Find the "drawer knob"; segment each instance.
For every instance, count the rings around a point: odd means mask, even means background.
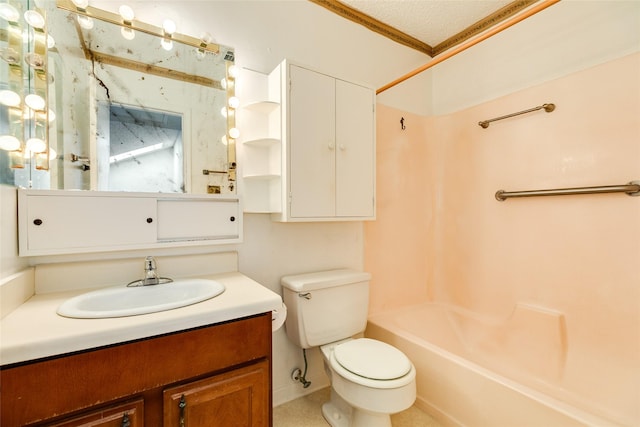
[[[41,219],[37,218],[38,219],[34,219],[33,223],[37,226],[38,226],[42,225],[43,221]]]
[[[146,219],[147,224],[148,222],[150,225],[153,221],[153,218],[149,217]]]
[[[230,219],[231,222],[234,222],[236,218],[234,217],[236,216],[231,216]]]

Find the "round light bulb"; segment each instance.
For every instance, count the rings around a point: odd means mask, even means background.
[[[0,149],[8,151],[14,151],[19,149],[20,147],[20,142],[16,137],[9,135],[1,135],[0,138]]]
[[[135,37],[135,32],[133,29],[126,27],[121,27],[121,34],[124,39],[129,40],[133,40]]]
[[[208,32],[204,32],[201,36],[201,39],[204,44],[207,44],[212,43],[213,39],[212,35]]]
[[[88,7],[89,1],[90,0],[72,0],[72,2],[76,7],[81,9],[85,9]]]
[[[17,107],[21,104],[21,99],[19,95],[15,92],[10,90],[0,90],[0,103],[7,106],[12,107]]]
[[[49,159],[50,161],[55,159],[57,157],[57,153],[53,148],[49,147]]]
[[[161,39],[161,45],[164,50],[169,51],[172,49],[173,45],[173,43],[171,39],[168,39],[165,38]]]
[[[220,83],[222,88],[225,89],[227,88],[227,83],[226,78],[222,78],[224,79],[221,79]]]
[[[50,109],[48,111],[48,121],[51,122],[55,121],[56,117],[56,115],[54,111]]]
[[[239,129],[238,129],[234,127],[234,128],[229,129],[228,134],[229,132],[229,137],[236,139],[240,136],[240,132]]]
[[[221,111],[221,114],[225,119],[228,115],[227,107],[222,107],[220,113]]]
[[[48,49],[53,49],[55,46],[55,39],[49,34],[47,34],[47,45]]]
[[[240,101],[238,97],[233,96],[228,99],[228,106],[234,109],[238,108],[240,104]]]
[[[45,151],[47,147],[46,148],[46,144],[42,139],[36,138],[30,138],[26,143],[27,150],[31,151],[33,153],[40,153]]]
[[[230,77],[236,78],[238,76],[239,72],[239,70],[237,66],[235,65],[231,65],[228,69],[228,73]]]
[[[45,100],[40,96],[35,94],[30,94],[25,97],[25,103],[32,109],[38,111],[42,110],[45,108],[46,104]]]
[[[20,14],[18,10],[13,6],[7,3],[2,3],[0,6],[0,17],[1,17],[9,22],[16,22],[20,19]]]
[[[44,27],[45,23],[44,17],[38,12],[34,10],[28,10],[24,12],[24,17],[27,23],[34,28],[41,29]]]
[[[133,10],[130,6],[126,5],[123,5],[119,7],[119,13],[125,22],[129,23],[134,20],[135,15]]]
[[[162,27],[165,33],[166,34],[170,36],[171,35],[176,31],[176,26],[175,22],[169,19],[167,19],[163,21]]]
[[[81,15],[77,15],[77,20],[80,26],[85,29],[89,30],[93,28],[94,24],[93,19],[89,17]]]

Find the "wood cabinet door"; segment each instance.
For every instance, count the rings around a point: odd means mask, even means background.
[[[67,419],[53,424],[47,423],[47,427],[144,427],[144,403],[141,399],[132,402],[105,407],[85,414]]]
[[[164,421],[164,427],[266,427],[271,425],[269,368],[269,362],[264,360],[254,364],[201,380],[166,389],[163,393]]]

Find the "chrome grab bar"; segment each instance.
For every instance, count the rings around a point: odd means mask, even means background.
[[[583,187],[541,190],[521,191],[509,192],[502,190],[498,190],[495,194],[495,198],[499,201],[503,201],[508,198],[542,196],[568,195],[589,194],[614,193],[623,192],[630,196],[640,196],[640,181],[632,181],[625,185],[598,186],[592,187]]]
[[[482,121],[478,122],[478,125],[484,129],[488,128],[490,123],[496,121],[505,119],[535,111],[543,109],[547,112],[551,112],[555,110],[555,104],[551,103],[545,103],[545,104],[532,108],[518,112],[509,114],[495,118]]]

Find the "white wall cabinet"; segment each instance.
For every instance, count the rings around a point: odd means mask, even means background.
[[[254,212],[271,212],[274,221],[338,221],[375,219],[375,93],[373,89],[324,74],[284,60],[265,80],[268,85],[265,102],[279,105],[266,113],[266,124],[260,126],[264,135],[278,135],[270,140],[248,139],[243,146],[245,168],[243,173],[246,205],[258,205]],[[274,131],[273,110],[279,114],[279,132]],[[251,193],[258,187],[252,182],[260,178],[264,181],[257,195]],[[250,170],[258,170],[255,165],[261,165],[268,172],[252,174]],[[260,124],[257,119],[250,123]]]
[[[30,190],[18,189],[18,211],[19,255],[30,256],[141,249],[162,247],[222,244],[240,242],[242,237],[242,215],[238,197],[232,196],[147,193],[133,193],[86,191]]]

